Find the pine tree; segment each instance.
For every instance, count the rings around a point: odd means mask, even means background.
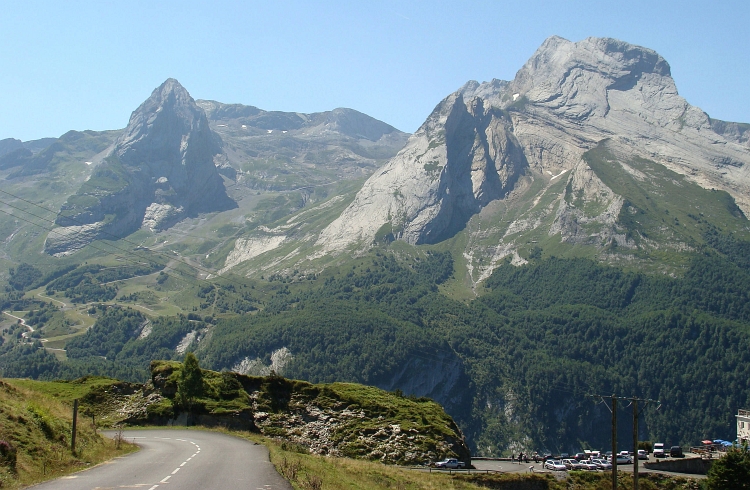
[[[708,473],[707,486],[708,490],[737,490],[750,489],[750,453],[746,448],[738,449],[734,448],[729,450],[722,458],[714,463]]]
[[[203,394],[203,385],[202,372],[200,368],[198,360],[194,353],[188,352],[185,357],[178,382],[178,396],[182,407],[188,411],[188,416],[192,413],[194,400]]]

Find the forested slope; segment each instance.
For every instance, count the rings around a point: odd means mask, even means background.
[[[452,275],[453,262],[449,252],[421,252],[417,258],[381,249],[317,283],[274,278],[275,294],[264,301],[261,311],[202,322],[184,317],[148,318],[140,312],[116,307],[101,308],[96,326],[67,345],[69,361],[62,363],[31,345],[4,345],[1,359],[4,376],[75,377],[86,371],[143,381],[150,358],[180,358],[174,347],[192,331],[204,340],[190,344],[205,366],[215,369],[231,369],[245,358],[269,366],[273,352],[286,347],[293,357],[283,368],[284,376],[317,382],[348,381],[366,383],[419,396],[430,396],[442,403],[464,431],[475,453],[488,454],[524,449],[576,450],[584,446],[605,447],[609,440],[609,412],[595,395],[637,396],[662,401],[647,406],[641,419],[641,438],[683,445],[708,437],[733,438],[736,409],[750,406],[750,341],[748,244],[709,227],[705,232],[706,245],[696,252],[681,277],[645,274],[604,265],[585,259],[538,258],[523,266],[501,265],[487,282],[485,291],[473,302],[453,301],[440,292],[441,284]],[[629,409],[620,409],[620,438],[628,441],[631,428]],[[142,335],[149,321],[150,334]]]

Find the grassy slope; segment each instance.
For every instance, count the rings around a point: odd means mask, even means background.
[[[117,450],[113,442],[97,434],[89,422],[79,416],[77,435],[77,451],[74,456],[70,450],[70,442],[72,422],[72,408],[69,402],[90,388],[89,383],[42,383],[25,380],[6,379],[0,382],[0,438],[17,450],[16,471],[13,471],[6,457],[0,465],[0,482],[2,486],[11,488],[27,485],[83,469],[116,456],[135,450],[135,446],[126,445]],[[103,382],[100,380],[92,380],[94,384]]]

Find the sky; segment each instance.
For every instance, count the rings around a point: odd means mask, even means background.
[[[264,1],[74,1],[0,1],[0,138],[34,139],[59,136],[69,130],[106,130],[126,127],[130,114],[167,78],[174,77],[196,98],[257,106],[262,109],[311,113],[342,107],[356,109],[408,132],[414,132],[442,99],[469,80],[511,79],[546,38],[555,34],[575,42],[590,36],[612,37],[655,50],[669,62],[680,94],[714,118],[750,123],[750,1],[635,0],[627,1],[542,0],[506,1]]]

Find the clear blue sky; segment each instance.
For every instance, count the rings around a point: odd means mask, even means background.
[[[167,77],[177,78],[194,97],[256,106],[268,110],[311,112],[349,106],[412,133],[441,99],[469,80],[510,79],[546,37],[556,34],[575,41],[591,36],[610,36],[654,49],[668,60],[681,95],[716,118],[750,123],[750,3],[746,1],[513,1],[442,1],[424,2],[392,1],[189,1],[0,1],[0,138],[14,137],[24,140],[60,135],[69,130],[124,128],[132,111]]]

